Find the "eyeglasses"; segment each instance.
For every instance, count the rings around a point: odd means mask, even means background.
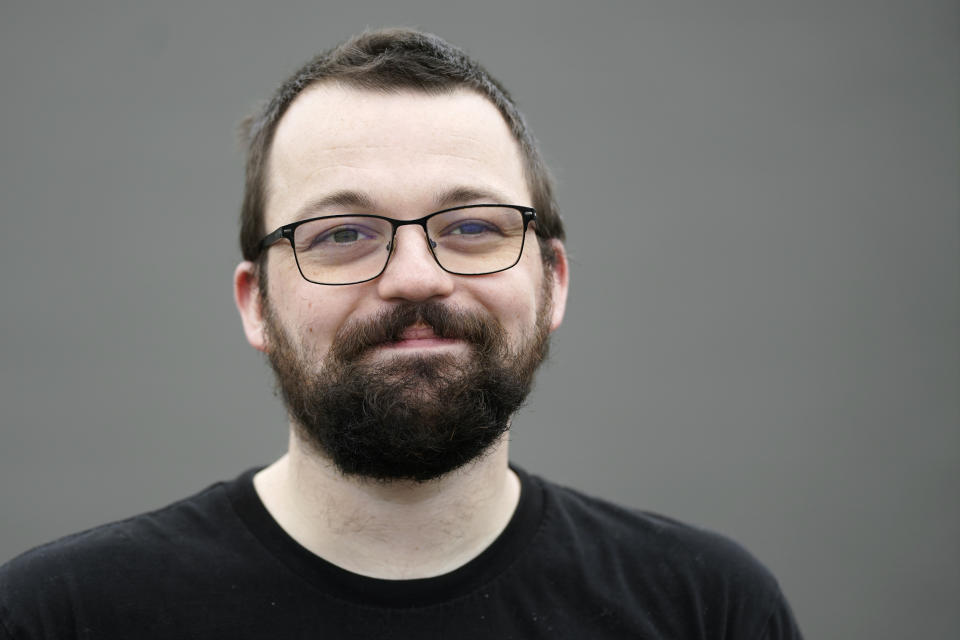
[[[536,220],[536,210],[526,206],[494,204],[476,204],[445,209],[414,220],[398,220],[382,216],[365,214],[324,216],[302,220],[284,225],[264,237],[259,246],[261,252],[285,238],[290,242],[301,275],[309,282],[327,285],[343,285],[360,283],[375,279],[383,273],[394,248],[397,229],[408,224],[423,227],[432,256],[442,269],[454,275],[484,275],[506,270],[516,265],[520,260],[529,223]]]

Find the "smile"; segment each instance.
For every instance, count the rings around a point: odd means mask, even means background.
[[[452,347],[465,344],[463,340],[451,338],[445,338],[437,336],[431,328],[421,325],[416,325],[405,330],[401,335],[399,340],[385,343],[378,345],[381,348],[396,350],[417,349],[438,349]]]

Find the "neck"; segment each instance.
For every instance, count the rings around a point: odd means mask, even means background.
[[[319,456],[291,434],[289,453],[255,476],[254,485],[265,506],[281,527],[302,546],[341,568],[366,576],[388,579],[412,579],[441,575],[463,565],[490,545],[507,525],[519,500],[519,480],[508,467],[506,434],[487,455],[438,479],[423,483],[400,481],[387,483],[343,475],[326,458]]]

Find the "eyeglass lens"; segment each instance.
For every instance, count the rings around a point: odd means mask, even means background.
[[[353,216],[334,216],[307,222],[296,227],[293,238],[297,261],[304,277],[314,282],[329,284],[342,284],[363,281],[377,276],[384,268],[389,258],[393,227],[388,220],[373,217]],[[432,243],[432,251],[438,263],[446,270],[457,274],[476,275],[498,271],[510,267],[518,260],[523,246],[524,226],[522,213],[511,207],[462,207],[435,215],[426,220],[427,234]]]

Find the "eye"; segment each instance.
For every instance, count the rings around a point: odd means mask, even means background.
[[[500,231],[496,226],[486,221],[480,220],[465,220],[452,225],[445,233],[449,235],[474,236],[490,232],[496,233]]]
[[[357,256],[386,243],[390,233],[390,225],[385,220],[370,216],[332,216],[309,220],[297,227],[294,232],[294,246],[300,257],[310,254],[315,257],[321,255],[327,257],[337,255],[339,260],[352,256]]]
[[[375,237],[373,233],[365,233],[362,228],[353,226],[339,226],[317,236],[312,243],[313,246],[324,244],[329,245],[345,245],[354,243]]]
[[[339,229],[333,232],[329,236],[334,243],[347,243],[356,241],[359,237],[359,232],[355,229],[345,228],[347,229]]]

